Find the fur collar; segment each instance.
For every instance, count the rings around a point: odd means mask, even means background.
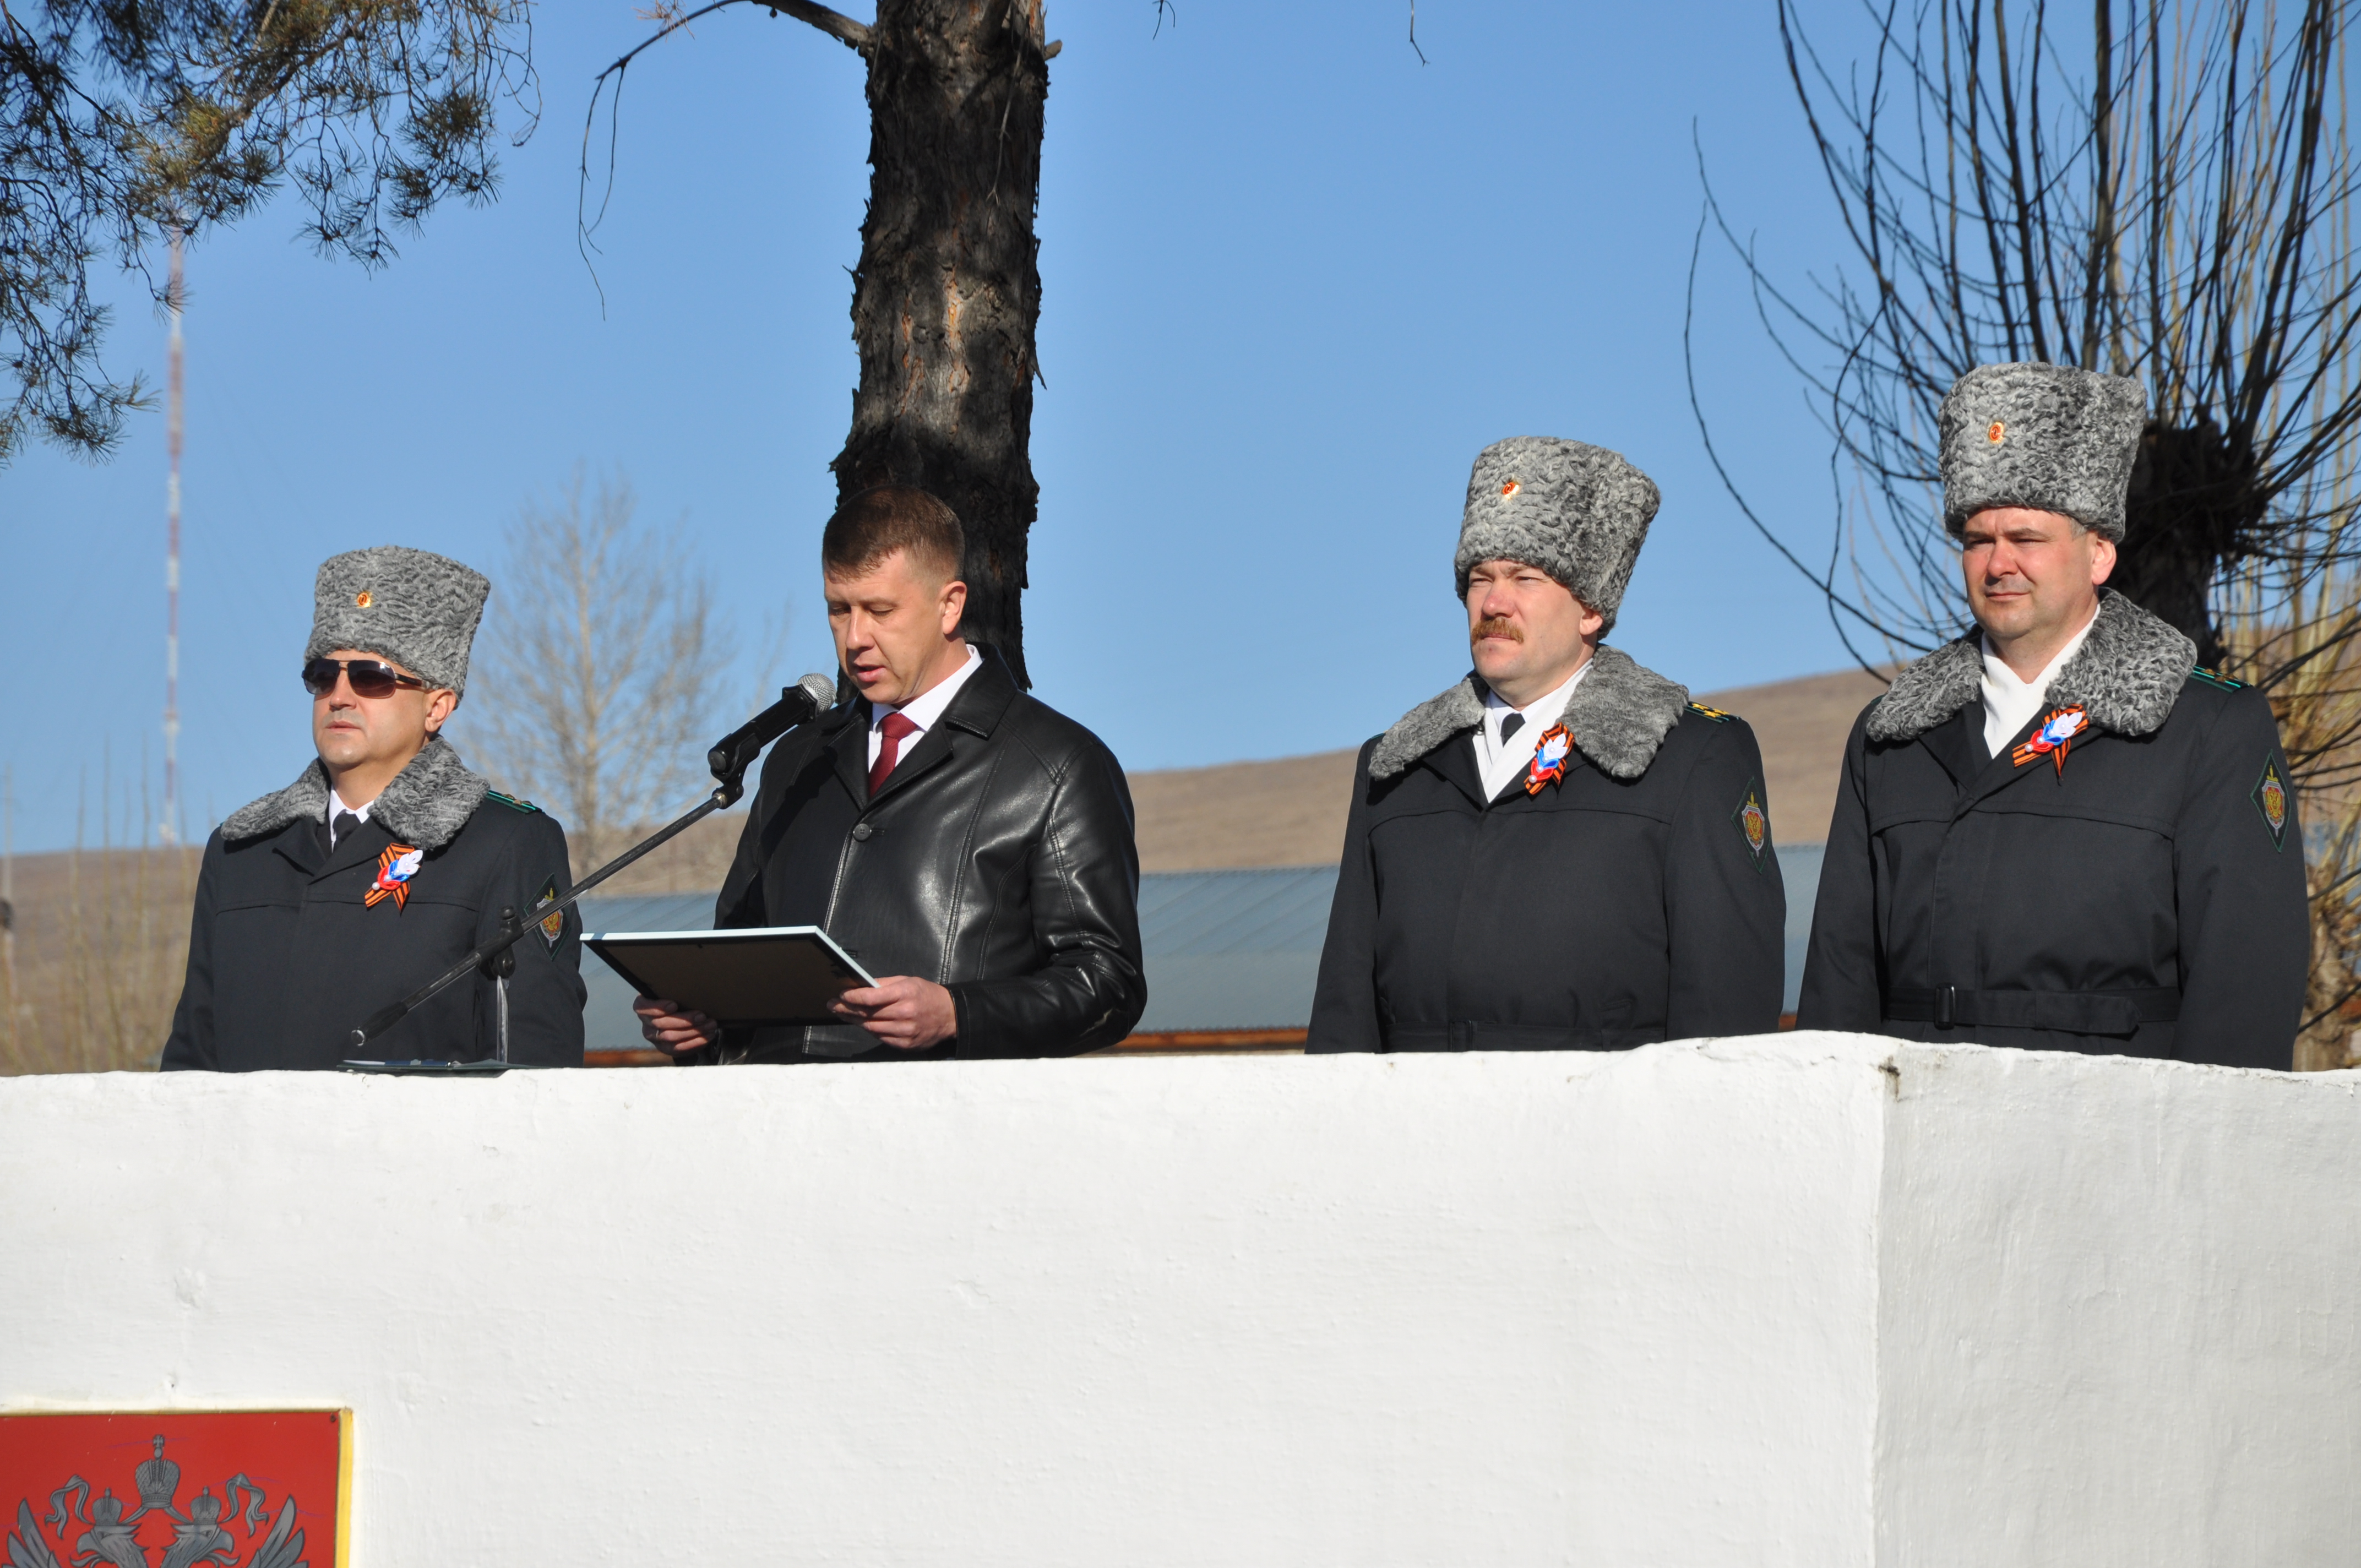
[[[2126,737],[2151,734],[2167,720],[2196,662],[2196,645],[2182,633],[2116,592],[2103,588],[2098,616],[2081,647],[2054,678],[2046,701],[2050,706],[2081,705],[2094,726]],[[1871,713],[1866,729],[1870,740],[1885,742],[1913,740],[1980,699],[1982,659],[1980,639],[1972,632],[1916,661],[1899,674]]]
[[[1577,749],[1606,775],[1626,782],[1642,777],[1688,702],[1688,690],[1644,668],[1618,649],[1600,645],[1594,652],[1589,669],[1575,690],[1562,717]],[[1472,674],[1454,687],[1409,712],[1380,737],[1370,756],[1370,777],[1380,780],[1395,776],[1444,742],[1477,728],[1483,720],[1484,687]]]
[[[397,839],[426,851],[439,850],[456,836],[489,791],[487,780],[466,768],[454,746],[435,735],[383,791],[372,806],[371,820],[382,822]],[[321,820],[328,804],[329,787],[324,765],[316,758],[291,785],[244,806],[221,825],[225,841],[239,841],[271,833],[301,819]]]

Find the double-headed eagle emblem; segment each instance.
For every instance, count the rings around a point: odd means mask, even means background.
[[[139,1505],[129,1512],[108,1486],[93,1500],[91,1485],[77,1474],[50,1495],[49,1509],[37,1524],[30,1499],[19,1499],[15,1530],[5,1536],[6,1568],[305,1568],[303,1531],[296,1528],[297,1508],[291,1496],[284,1498],[274,1519],[266,1507],[266,1492],[240,1472],[225,1483],[218,1499],[208,1487],[191,1501],[184,1514],[176,1505],[181,1466],[164,1457],[165,1437],[158,1435],[153,1457],[137,1465],[132,1476]],[[169,1544],[144,1548],[137,1539],[137,1528],[152,1514],[170,1521],[174,1534]],[[245,1556],[231,1528],[242,1520],[247,1529]],[[255,1542],[266,1520],[270,1521],[267,1537]],[[161,1550],[160,1564],[150,1553]]]

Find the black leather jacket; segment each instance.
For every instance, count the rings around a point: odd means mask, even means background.
[[[875,976],[917,975],[948,987],[956,1002],[957,1037],[928,1053],[894,1051],[855,1025],[768,1031],[726,1041],[719,1060],[1067,1056],[1112,1044],[1129,1033],[1145,1009],[1146,987],[1137,912],[1138,872],[1128,785],[1111,751],[1090,731],[1018,689],[1004,662],[988,648],[979,667],[871,800],[867,791],[867,706],[856,700],[829,710],[785,737],[766,761],[750,818],[717,906],[717,927],[821,925]]]

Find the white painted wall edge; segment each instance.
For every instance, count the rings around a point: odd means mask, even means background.
[[[130,1075],[0,1081],[0,1255],[40,1262],[0,1272],[0,1401],[14,1409],[338,1403],[357,1409],[357,1562],[691,1558],[933,1563],[1968,1561],[2044,1457],[2104,1452],[2124,1399],[2049,1400],[2024,1371],[2076,1351],[2045,1304],[2064,1262],[2114,1247],[2142,1210],[2051,1205],[2038,1249],[2010,1252],[2030,1154],[2071,1135],[2070,1183],[2100,1181],[2141,1142],[2217,1125],[2225,1170],[2301,1105],[2315,1174],[2351,1191],[2352,1085],[2110,1060],[1925,1049],[1855,1036],[1793,1036],[1590,1054],[1138,1059],[515,1075],[492,1082]],[[2251,1490],[2209,1515],[2225,1531],[2273,1511],[2314,1541],[2344,1517],[2270,1485],[2273,1432],[2350,1453],[2329,1397],[2356,1389],[2352,1308],[2316,1294],[2361,1242],[2292,1214],[2275,1230],[2239,1226],[2180,1287],[2246,1291],[2230,1321],[2268,1340],[2285,1278],[2312,1314],[2257,1354],[2310,1380],[2309,1424],[2276,1412],[2237,1427]],[[2196,1376],[2212,1346],[2134,1310],[2120,1354],[2184,1356],[2166,1376]],[[2006,1325],[1968,1369],[1945,1360],[1940,1341],[1966,1323]],[[2298,1280],[2281,1255],[2298,1237],[2326,1234]],[[2208,1397],[2218,1411],[2261,1387],[2235,1379]],[[2109,1155],[2078,1118],[2122,1125]],[[2230,1464],[2192,1438],[2192,1474]],[[2045,1499],[2037,1536],[2070,1537]],[[2244,1213],[2247,1185],[2206,1196]]]

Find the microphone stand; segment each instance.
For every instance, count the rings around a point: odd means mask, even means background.
[[[357,1055],[414,1010],[473,970],[503,982],[514,965],[513,947],[540,922],[572,906],[583,895],[713,813],[734,805],[742,795],[744,773],[772,740],[823,710],[823,706],[807,675],[801,685],[783,688],[781,698],[714,746],[708,753],[708,767],[718,784],[709,795],[696,806],[584,879],[565,894],[536,905],[520,920],[512,907],[503,907],[501,931],[417,991],[375,1014],[350,1033],[349,1049]],[[506,1061],[505,995],[498,1061]]]

